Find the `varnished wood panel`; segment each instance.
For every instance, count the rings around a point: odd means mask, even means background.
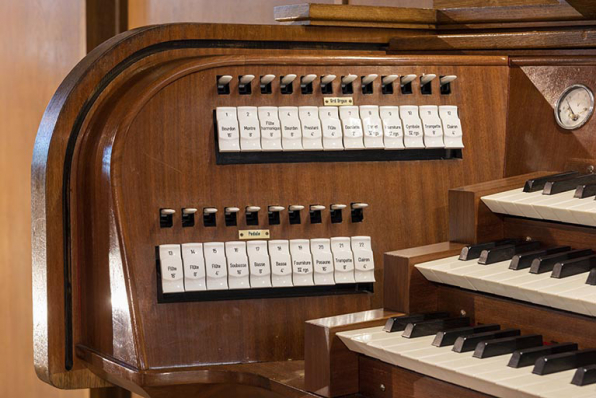
[[[359,354],[359,367],[360,393],[368,398],[443,398],[447,397],[470,398],[489,398],[489,396],[466,388],[436,379],[365,356]]]
[[[573,84],[582,83],[595,90],[594,81],[596,75],[593,66],[582,66],[583,62],[593,62],[594,58],[571,59],[565,65],[563,60],[554,59],[555,66],[544,65],[545,61],[538,60],[538,66],[530,66],[531,59],[525,60],[524,65],[511,70],[507,143],[507,153],[505,175],[510,176],[540,170],[564,170],[571,158],[588,159],[596,159],[596,141],[593,130],[596,125],[596,118],[592,118],[580,129],[572,131],[564,130],[557,125],[554,115],[554,108],[556,101],[565,88]],[[524,106],[532,103],[531,107]]]
[[[383,325],[390,316],[404,315],[393,311],[375,310],[370,310],[359,313],[355,313],[307,321],[305,331],[305,389],[318,395],[329,397],[344,396],[348,394],[355,394],[359,392],[358,379],[358,357],[356,353],[350,351],[340,339],[335,334],[342,331]]]

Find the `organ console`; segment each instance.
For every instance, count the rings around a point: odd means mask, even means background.
[[[174,24],[144,27],[118,35],[93,50],[65,79],[46,110],[38,132],[32,166],[32,208],[35,368],[40,379],[58,388],[94,388],[117,386],[145,397],[214,396],[265,397],[453,397],[587,397],[596,394],[596,254],[595,147],[593,111],[596,57],[591,4],[560,1],[552,5],[424,10],[307,5],[277,9],[279,20],[296,26]]]

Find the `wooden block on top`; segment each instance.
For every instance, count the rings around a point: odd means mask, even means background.
[[[341,315],[307,321],[305,328],[305,387],[307,391],[326,397],[334,397],[358,393],[358,354],[350,351],[340,339],[334,335],[338,332],[384,325],[387,319],[393,316],[403,315],[402,313],[380,309]]]
[[[384,300],[383,304],[385,308],[406,313],[425,312],[437,311],[437,299],[436,286],[425,278],[413,265],[455,255],[459,253],[464,245],[458,243],[442,242],[435,244],[385,253],[384,260]]]
[[[470,243],[476,243],[486,241],[497,240],[503,238],[503,217],[494,213],[479,199],[484,196],[522,187],[526,180],[554,173],[541,171],[532,173],[485,182],[449,190],[449,238],[451,242]]]
[[[432,9],[391,7],[360,6],[329,4],[313,4],[308,3],[294,5],[278,6],[274,8],[275,20],[283,24],[304,25],[341,26],[410,29],[434,29],[436,21],[436,11]]]

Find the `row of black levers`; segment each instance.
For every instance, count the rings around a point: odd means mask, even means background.
[[[525,181],[523,192],[536,192],[542,190],[544,195],[552,195],[573,190],[575,190],[574,198],[586,198],[592,196],[596,196],[596,174],[581,174],[574,170],[532,179]]]
[[[586,284],[596,285],[596,253],[590,249],[574,249],[569,246],[556,246],[546,247],[537,241],[525,241],[514,239],[504,239],[502,240],[465,246],[460,253],[459,260],[466,261],[478,258],[478,264],[487,265],[499,262],[511,260],[509,268],[513,270],[529,269],[529,273],[538,274],[550,272],[552,278],[564,278],[583,273],[588,273]]]
[[[546,375],[573,369],[577,369],[570,383],[580,386],[596,383],[596,349],[585,349],[579,350],[576,343],[565,342],[544,345],[542,336],[537,334],[521,335],[520,329],[502,329],[496,324],[490,324],[470,326],[470,317],[450,317],[449,313],[443,312],[426,313],[389,318],[383,330],[389,333],[403,331],[402,337],[413,338],[436,335],[431,345],[438,347],[453,346],[453,351],[460,353],[473,351],[473,357],[482,359],[503,355],[512,354],[508,364],[509,367],[518,368],[534,365],[533,373],[539,375]]]

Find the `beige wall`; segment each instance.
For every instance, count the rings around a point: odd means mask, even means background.
[[[67,397],[84,397],[86,392],[65,392],[54,389],[38,380],[34,372],[32,354],[31,262],[30,227],[30,165],[33,145],[38,125],[44,110],[58,85],[69,71],[84,54],[84,10],[82,1],[74,0],[41,1],[37,0],[0,1],[0,105],[0,354],[0,397],[13,398],[42,397],[46,398]]]
[[[129,27],[132,28],[145,25],[175,22],[203,22],[226,23],[265,24],[274,24],[273,10],[274,6],[310,2],[314,3],[341,4],[343,0],[319,0],[313,1],[297,0],[169,0],[129,0]],[[432,8],[433,0],[349,0],[349,4],[362,5],[397,6],[407,7]]]
[[[0,376],[0,398],[52,398],[65,397],[80,398],[88,396],[88,391],[61,391],[50,387],[38,380],[33,370],[32,349],[30,206],[30,164],[34,140],[38,125],[45,108],[60,82],[85,53],[85,17],[84,0],[0,0],[0,114]],[[130,28],[148,24],[184,21],[231,23],[273,23],[273,7],[277,5],[299,3],[299,0],[250,0],[129,0]],[[405,5],[432,3],[432,0],[402,0],[398,1],[383,1],[384,5],[399,3]],[[381,1],[354,0],[353,3],[380,3]],[[341,3],[341,0],[329,0],[320,2]]]

